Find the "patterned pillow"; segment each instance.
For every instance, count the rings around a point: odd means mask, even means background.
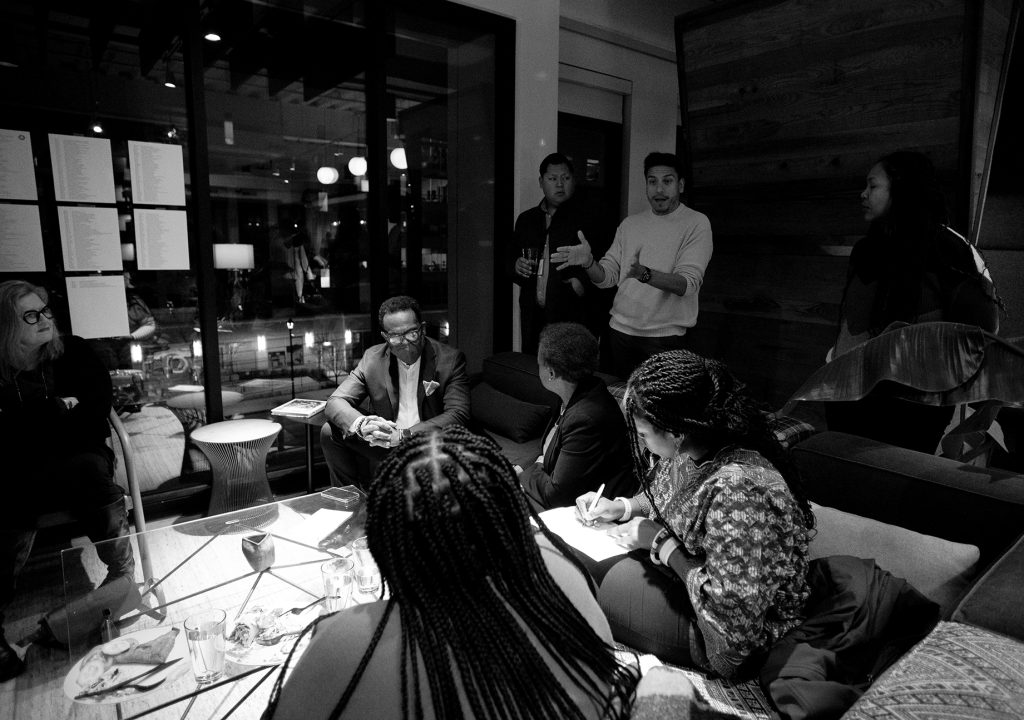
[[[766,413],[766,419],[770,430],[781,445],[785,448],[791,448],[800,442],[819,432],[813,425],[789,416],[772,413]]]
[[[940,622],[930,634],[881,676],[844,716],[842,720],[942,718],[956,718],[964,720],[1007,720],[1024,718],[1024,643],[983,629],[955,622]]]

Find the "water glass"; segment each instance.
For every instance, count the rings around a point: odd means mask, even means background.
[[[193,614],[185,620],[184,627],[194,675],[197,682],[201,684],[213,682],[221,677],[224,671],[226,644],[225,640],[226,614],[222,609],[210,609]]]
[[[352,560],[346,559],[335,559],[321,564],[321,571],[323,579],[326,609],[331,613],[345,608],[351,595],[354,582],[354,564]]]
[[[374,562],[368,562],[360,565],[356,573],[358,584],[359,592],[366,594],[375,594],[379,592],[381,587],[381,576],[379,568]]]
[[[531,273],[536,274],[538,267],[540,251],[535,247],[524,247],[522,250],[522,257],[526,259],[530,265]]]
[[[367,538],[363,535],[352,542],[352,549],[360,565],[371,564],[376,564],[369,550]]]

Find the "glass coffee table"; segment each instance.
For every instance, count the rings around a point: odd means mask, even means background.
[[[106,572],[92,544],[61,552],[63,603],[55,596],[55,609],[45,616],[46,624],[67,650],[30,646],[27,673],[18,679],[14,697],[15,719],[64,718],[260,718],[285,657],[301,653],[305,643],[295,644],[300,630],[325,611],[321,565],[334,558],[353,558],[349,545],[364,532],[365,496],[350,508],[317,493],[235,512],[182,523],[130,536],[137,563],[134,582],[123,579],[98,587]],[[211,609],[225,611],[227,639],[223,676],[202,685],[195,680],[184,627],[186,618]],[[354,581],[348,605],[376,600],[375,596],[360,593]],[[108,689],[156,667],[156,671],[117,691]]]

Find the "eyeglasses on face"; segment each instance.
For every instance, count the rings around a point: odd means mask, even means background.
[[[54,312],[47,306],[45,306],[39,310],[30,310],[23,313],[22,318],[25,323],[33,326],[39,322],[41,317],[44,317],[50,320],[54,319]]]
[[[422,323],[416,327],[403,332],[391,333],[382,331],[381,335],[389,344],[394,345],[402,344],[404,342],[413,343],[418,341],[423,330],[423,325]]]

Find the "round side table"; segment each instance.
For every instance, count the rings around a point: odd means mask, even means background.
[[[270,489],[266,468],[266,456],[281,428],[278,423],[256,419],[243,419],[218,422],[194,429],[191,439],[207,457],[211,466],[213,483],[208,515],[215,515],[272,502],[274,498]]]
[[[181,474],[184,475],[194,470],[193,464],[189,453],[193,431],[206,424],[206,406],[205,393],[201,391],[185,393],[168,398],[165,403],[166,407],[178,418],[182,425],[184,437],[184,451]],[[243,397],[241,393],[230,391],[221,391],[222,405],[226,409],[240,402]]]

